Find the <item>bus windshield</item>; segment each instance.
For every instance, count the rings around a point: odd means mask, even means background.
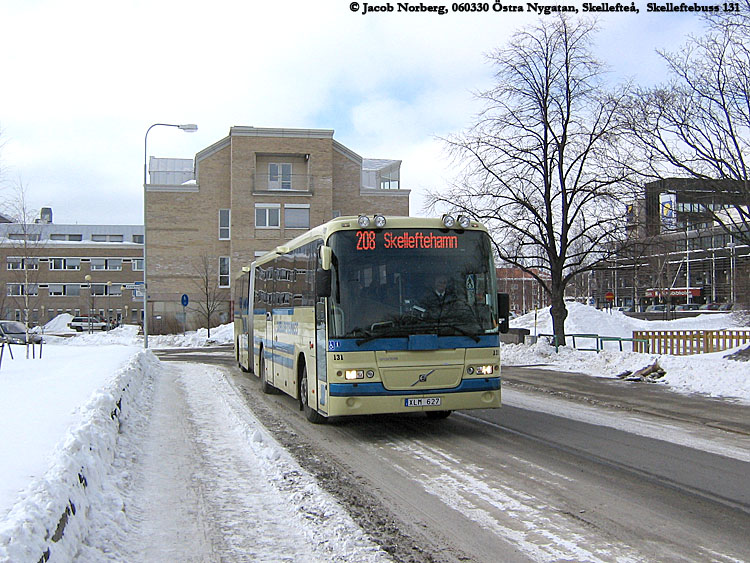
[[[489,237],[484,231],[450,231],[438,229],[385,229],[381,230],[339,231],[331,235],[329,242],[333,252],[332,267],[332,293],[329,302],[329,338],[353,338],[364,341],[380,338],[408,336],[412,334],[435,334],[439,336],[467,336],[476,340],[483,335],[498,332],[495,274]]]

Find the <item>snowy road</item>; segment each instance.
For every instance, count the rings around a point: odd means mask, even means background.
[[[344,512],[279,448],[239,401],[218,369],[191,363],[164,363],[155,378],[151,416],[139,431],[135,429],[130,451],[122,452],[117,461],[124,481],[120,486],[130,488],[129,499],[119,526],[102,528],[89,539],[80,559],[99,562],[105,556],[114,561],[144,562],[169,561],[387,561],[387,557],[359,531]]]
[[[253,399],[252,408],[288,447],[305,450],[310,471],[316,472],[330,490],[347,500],[360,525],[367,529],[370,515],[396,520],[399,530],[437,561],[656,561],[742,561],[750,559],[750,540],[747,536],[749,513],[699,497],[667,481],[646,478],[638,472],[578,450],[576,444],[554,443],[509,430],[510,417],[522,409],[525,421],[538,419],[537,431],[545,424],[560,424],[527,398],[514,410],[458,414],[444,421],[426,421],[423,416],[377,417],[339,421],[322,427],[309,425],[298,412],[296,403],[285,396],[262,396],[254,380],[241,376],[232,379]],[[715,429],[703,437],[686,432],[679,436],[674,424],[646,418],[639,422],[675,442],[664,442],[663,467],[680,471],[679,460],[691,455],[685,448],[695,448],[697,463],[690,471],[728,472],[745,496],[748,440],[717,439]],[[565,419],[568,437],[609,444],[611,452],[620,452],[622,444],[612,440],[612,426],[631,424],[636,432],[627,432],[628,447],[659,461],[658,443],[633,421],[600,409],[597,419],[585,418],[576,404],[563,411],[558,403],[554,409]],[[338,474],[334,480],[326,477],[326,470],[334,459],[361,496],[344,491],[347,479]],[[710,466],[700,448],[715,452]],[[716,457],[716,452],[726,457],[726,464]],[[672,457],[678,447],[682,457]],[[369,492],[373,499],[361,500]],[[559,429],[549,426],[550,435]]]
[[[102,503],[97,520],[112,522],[87,539],[80,561],[387,561],[427,562],[488,561],[741,561],[750,559],[749,514],[696,496],[558,444],[509,429],[518,414],[524,424],[559,424],[549,413],[565,419],[566,431],[607,443],[615,425],[637,450],[640,438],[653,444],[654,421],[610,420],[612,414],[558,400],[554,405],[542,394],[507,393],[507,410],[455,414],[445,421],[428,421],[422,416],[385,416],[336,421],[323,426],[309,425],[289,396],[262,394],[256,379],[236,369],[227,351],[163,354],[176,362],[163,362],[153,382],[152,402],[123,434],[123,451],[115,461],[113,486],[125,492],[125,507]],[[716,435],[687,434],[673,439],[675,446],[702,449],[727,458],[732,466],[749,462],[747,441],[718,440]]]

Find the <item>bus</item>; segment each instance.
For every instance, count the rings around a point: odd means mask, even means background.
[[[336,218],[261,256],[244,269],[235,286],[235,354],[241,370],[255,373],[265,393],[283,392],[296,399],[309,422],[322,423],[331,417],[391,413],[424,412],[429,419],[445,418],[454,410],[495,408],[501,405],[499,334],[508,330],[509,310],[508,294],[497,294],[491,238],[483,225],[464,216],[445,215],[441,218],[389,217],[379,215]]]

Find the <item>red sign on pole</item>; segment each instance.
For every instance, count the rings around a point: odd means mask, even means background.
[[[605,299],[608,301],[613,301],[615,297],[613,292],[607,292],[605,295]]]

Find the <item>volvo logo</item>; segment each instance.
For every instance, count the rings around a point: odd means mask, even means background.
[[[428,372],[423,374],[419,374],[417,381],[416,381],[411,385],[412,387],[420,383],[421,382],[426,382],[429,375],[432,374],[435,370],[433,369]]]

